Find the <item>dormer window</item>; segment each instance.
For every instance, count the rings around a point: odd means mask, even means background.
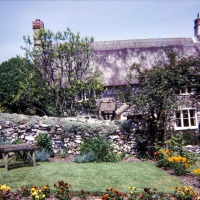
[[[194,93],[194,89],[190,87],[185,87],[187,88],[182,88],[180,91],[180,95],[189,95]]]

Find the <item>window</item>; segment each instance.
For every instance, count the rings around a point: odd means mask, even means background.
[[[83,89],[80,93],[76,100],[84,100],[84,101],[88,100],[88,99],[96,96],[95,93],[95,91],[91,89],[92,90],[87,89]]]
[[[194,93],[194,89],[190,87],[186,88],[182,88],[180,91],[180,95],[186,95],[193,94]]]
[[[175,128],[176,130],[189,129],[193,129],[197,128],[197,117],[196,110],[191,108],[192,109],[185,109],[176,111],[175,116],[176,114],[176,121]]]

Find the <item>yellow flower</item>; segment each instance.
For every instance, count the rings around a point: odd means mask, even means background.
[[[35,192],[35,188],[31,188],[31,193]]]
[[[32,194],[33,196],[37,196],[38,194],[37,190],[36,192],[35,190]]]
[[[49,189],[48,188],[48,186],[46,185],[42,188],[45,190]]]
[[[200,168],[193,170],[194,173],[198,175],[200,175]]]
[[[40,199],[38,195],[36,195],[35,198],[35,200],[39,200]]]
[[[3,192],[7,190],[10,190],[10,186],[9,188],[5,183],[4,185],[0,185],[0,188]]]

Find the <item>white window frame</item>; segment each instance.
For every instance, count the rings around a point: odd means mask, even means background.
[[[91,96],[96,97],[96,93],[95,90],[91,89],[82,89],[79,96],[79,101],[82,102],[80,101],[85,101],[89,100],[89,98],[93,97]]]
[[[179,93],[181,95],[189,95],[194,94],[194,89],[192,88],[182,88]],[[184,89],[184,93],[183,91]]]
[[[183,130],[194,129],[198,129],[197,113],[195,108],[182,108],[184,109],[180,109],[175,112],[175,130]],[[178,113],[176,112],[180,112],[180,118],[179,118],[181,121],[181,126],[177,126],[177,119],[178,119],[176,114]],[[194,117],[192,117],[190,116],[190,112],[188,111],[193,110],[194,110],[195,114],[194,113]],[[195,119],[194,120],[196,123],[196,125],[192,126],[191,123],[191,119]],[[189,125],[188,126],[184,126],[184,120],[186,120],[187,121]],[[189,116],[184,118],[183,112],[186,112],[187,110],[187,116]],[[188,122],[187,120],[188,118]]]

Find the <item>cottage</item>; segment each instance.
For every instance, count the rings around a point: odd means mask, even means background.
[[[123,115],[126,117],[130,112],[130,107],[124,102],[118,101],[117,96],[117,89],[127,85],[126,78],[128,70],[132,63],[140,63],[141,58],[146,58],[147,67],[151,67],[155,62],[155,58],[158,60],[162,59],[164,55],[164,48],[170,48],[177,51],[184,56],[197,55],[200,53],[200,12],[194,22],[194,36],[190,38],[168,38],[146,39],[119,40],[117,41],[98,41],[93,43],[93,48],[94,58],[92,62],[92,65],[99,68],[103,73],[103,79],[105,86],[105,91],[102,97],[107,99],[99,100],[100,104],[100,111],[103,115],[104,119],[108,119],[109,115],[113,118],[113,113],[117,114],[117,118]],[[192,106],[191,104],[186,104],[176,113],[177,122],[174,128],[178,130],[187,129],[198,129],[198,125],[200,121],[200,109]],[[44,23],[37,19],[37,20],[33,22],[33,30],[36,30],[40,28],[44,28]],[[139,86],[137,80],[132,82],[132,90],[137,89]],[[186,91],[181,91],[181,95],[190,95],[193,91],[189,89]]]
[[[100,68],[103,73],[103,78],[106,90],[107,91],[104,95],[104,97],[113,97],[115,91],[113,88],[121,87],[127,84],[126,79],[127,74],[128,70],[132,63],[140,63],[142,57],[146,58],[147,67],[151,67],[155,62],[155,57],[158,61],[163,58],[165,48],[170,48],[176,51],[185,56],[196,55],[200,54],[200,12],[194,22],[194,36],[190,38],[170,38],[148,39],[121,40],[117,41],[102,41],[93,43],[94,51],[94,66]],[[177,122],[175,126],[175,130],[194,129],[198,129],[198,125],[200,121],[200,109],[192,106],[191,102],[188,102],[180,108],[176,115]],[[116,106],[117,111],[116,112],[118,115],[120,110],[122,110],[121,114],[128,115],[127,110],[129,106],[122,104],[118,103]],[[185,96],[190,95],[192,92],[191,88],[186,91],[181,91],[180,95]],[[132,84],[133,89],[139,86],[136,79]]]

